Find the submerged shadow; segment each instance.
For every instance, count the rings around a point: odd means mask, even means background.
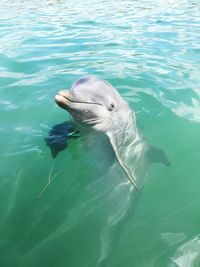
[[[61,151],[65,150],[68,146],[68,140],[71,139],[75,139],[80,137],[78,130],[77,132],[76,130],[73,123],[69,121],[67,121],[62,123],[54,125],[51,129],[48,134],[48,137],[44,138],[46,145],[50,147],[51,154],[53,158],[57,158],[56,157]]]

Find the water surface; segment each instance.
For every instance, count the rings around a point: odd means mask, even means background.
[[[2,267],[24,266],[35,267],[54,267],[58,266],[85,267],[103,266],[102,257],[107,255],[105,265],[109,267],[195,267],[200,265],[200,216],[199,211],[200,199],[199,160],[200,142],[200,56],[200,5],[198,0],[110,1],[57,1],[1,1],[0,36],[0,120],[1,146],[0,193],[0,263]],[[58,154],[56,159],[52,158],[50,151],[44,140],[53,126],[69,119],[69,115],[54,104],[54,96],[60,88],[69,88],[74,81],[87,74],[95,74],[113,84],[134,110],[146,140],[152,145],[163,150],[171,162],[171,167],[155,164],[151,166],[143,192],[137,205],[128,198],[127,187],[118,188],[119,178],[116,170],[109,169],[106,162],[100,162],[86,151],[80,139],[70,139],[67,148]],[[56,176],[40,197],[38,197],[48,182],[49,176]],[[107,230],[115,224],[115,231],[110,237]],[[125,213],[130,208],[131,214]]]

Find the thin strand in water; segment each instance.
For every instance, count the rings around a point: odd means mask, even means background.
[[[48,182],[44,188],[43,189],[38,196],[38,198],[40,198],[44,192],[56,176],[62,172],[60,171],[59,171],[52,177],[51,178],[54,167],[54,163],[53,163],[48,176]]]

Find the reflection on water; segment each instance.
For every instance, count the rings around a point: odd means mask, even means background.
[[[86,267],[101,266],[152,267],[171,266],[198,266],[200,261],[199,248],[199,182],[200,88],[199,61],[200,8],[198,0],[138,1],[75,1],[57,0],[27,1],[1,1],[0,34],[1,41],[0,52],[0,145],[1,149],[0,190],[0,266],[15,266],[54,266]],[[80,138],[71,138],[55,147],[49,143],[55,136],[47,140],[50,147],[46,145],[45,140],[54,125],[61,124],[69,119],[69,115],[54,105],[54,96],[60,88],[68,88],[76,80],[87,74],[95,74],[108,81],[115,86],[135,111],[141,130],[149,144],[164,151],[170,160],[171,166],[167,168],[158,164],[151,166],[148,178],[138,204],[117,164],[113,164],[113,155],[109,146],[102,147],[90,140],[97,152],[92,156],[84,147]],[[39,199],[39,194],[48,183],[47,187]],[[49,178],[58,175],[48,184]]]
[[[193,266],[197,266],[199,265],[200,251],[200,242],[199,235],[198,235],[191,240],[180,246],[177,251],[175,256],[172,259],[175,264],[176,262],[176,266],[180,267]]]

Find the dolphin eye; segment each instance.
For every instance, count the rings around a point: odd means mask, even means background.
[[[111,103],[109,108],[107,109],[110,111],[112,111],[115,107],[114,103]]]

